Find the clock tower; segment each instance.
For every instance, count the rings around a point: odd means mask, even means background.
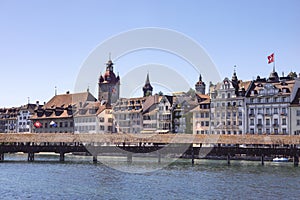
[[[113,70],[113,63],[110,58],[106,64],[106,70],[104,76],[100,75],[98,85],[98,101],[106,101],[106,103],[110,105],[115,103],[119,98],[120,86],[120,77],[115,75],[114,71]]]

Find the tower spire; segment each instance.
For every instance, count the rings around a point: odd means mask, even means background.
[[[150,83],[149,74],[149,73],[148,71],[146,78],[145,84],[143,88],[144,97],[149,96],[153,95],[152,94],[153,88]]]

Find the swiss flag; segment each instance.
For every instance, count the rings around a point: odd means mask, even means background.
[[[43,125],[38,121],[37,120],[34,124],[34,126],[37,128],[39,128]]]
[[[274,61],[274,53],[273,53],[267,57],[268,59],[268,64],[275,62]]]

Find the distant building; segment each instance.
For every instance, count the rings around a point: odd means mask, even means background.
[[[300,88],[297,88],[297,92],[296,92],[295,96],[294,96],[289,108],[290,118],[290,127],[289,134],[294,135],[300,135]]]
[[[86,102],[95,102],[96,98],[92,94],[88,92],[70,94],[69,91],[65,94],[56,95],[51,99],[44,105],[40,107],[35,110],[35,114],[30,118],[33,124],[33,132],[38,133],[74,133],[74,121],[73,114],[75,113],[78,106]]]
[[[17,130],[17,125],[18,115],[20,108],[18,107],[14,107],[10,108],[1,108],[0,111],[0,132],[3,133],[16,133],[18,129]]]
[[[111,133],[115,132],[113,129],[113,122],[112,118],[111,109],[107,104],[104,104],[104,105],[99,102],[86,102],[82,103],[79,103],[79,106],[78,106],[74,115],[75,133]]]
[[[198,106],[197,106],[192,110],[191,111],[193,115],[193,134],[210,134],[210,98],[208,95],[198,94],[199,104]]]
[[[106,71],[104,75],[105,76],[100,75],[98,85],[98,101],[105,101],[110,105],[116,103],[119,98],[120,90],[120,77],[115,75],[114,71],[113,70],[113,62],[110,60],[109,60],[106,65]]]
[[[115,127],[116,127],[118,133],[140,133],[142,129],[142,110],[143,102],[144,104],[146,98],[144,97],[139,97],[135,98],[120,98],[113,106],[112,113]]]
[[[210,109],[210,117],[211,121],[210,126],[210,130],[211,134],[242,134],[246,133],[246,119],[245,112],[246,106],[245,99],[245,95],[252,81],[243,82],[237,78],[236,72],[233,73],[232,79],[226,78],[220,83],[218,83],[210,88],[210,96],[211,100]]]
[[[153,132],[162,133],[167,133],[172,132],[172,123],[173,125],[172,116],[173,96],[163,95],[159,95],[155,94],[157,95],[147,97],[143,105],[143,122],[142,120],[143,128],[143,133],[149,133]]]
[[[18,114],[17,123],[17,132],[22,133],[28,133],[32,132],[32,129],[33,125],[30,118],[34,115],[34,111],[38,108],[41,108],[42,106],[43,105],[39,105],[39,101],[37,101],[36,104],[29,104],[29,103],[25,105],[21,106]]]
[[[253,81],[247,94],[247,106],[245,115],[247,119],[247,133],[254,134],[292,134],[297,133],[297,125],[294,123],[297,123],[297,112],[298,108],[296,96],[298,95],[298,90],[300,86],[300,81],[298,78],[286,77],[279,77],[276,71],[273,69],[268,79],[264,78],[257,77],[257,79]]]

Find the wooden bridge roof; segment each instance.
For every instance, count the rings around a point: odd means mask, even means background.
[[[33,142],[37,143],[44,142],[71,142],[94,143],[104,143],[119,144],[124,142],[128,144],[131,143],[163,143],[184,144],[188,143],[207,144],[246,144],[277,145],[300,144],[300,135],[203,135],[181,134],[81,134],[59,133],[30,133],[26,134],[14,133],[0,133],[0,143],[7,142]]]

